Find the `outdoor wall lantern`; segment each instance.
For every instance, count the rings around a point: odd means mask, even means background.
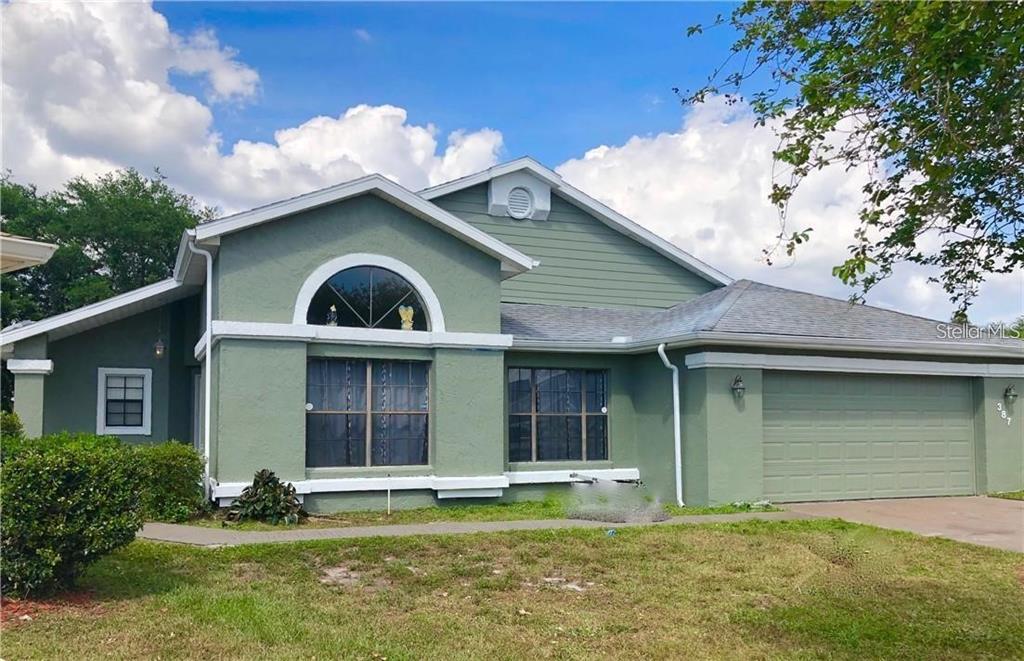
[[[1007,386],[1003,394],[1004,398],[1008,404],[1012,404],[1019,397],[1013,384]]]
[[[745,391],[745,386],[741,376],[737,375],[732,382],[731,389],[735,398],[740,401],[744,397]]]
[[[164,357],[166,347],[162,339],[158,339],[154,345],[154,353],[156,358],[160,359]]]

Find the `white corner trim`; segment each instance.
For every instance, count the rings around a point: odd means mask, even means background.
[[[425,305],[431,331],[445,332],[445,323],[443,313],[438,297],[425,278],[411,266],[395,258],[383,255],[367,253],[352,253],[332,259],[318,267],[308,276],[299,291],[293,312],[293,324],[306,324],[309,305],[316,293],[325,282],[337,273],[346,269],[362,266],[374,266],[394,272],[409,282],[417,292]]]
[[[524,484],[538,484],[571,483],[580,481],[578,477],[573,477],[573,475],[595,478],[599,480],[640,480],[639,468],[600,469],[581,469],[563,470],[510,471],[505,473],[511,485]]]
[[[527,271],[534,266],[534,260],[521,252],[444,210],[396,183],[378,174],[373,174],[361,178],[253,209],[199,225],[195,229],[196,241],[203,241],[283,217],[367,193],[373,193],[502,261],[504,271],[515,273]]]
[[[453,477],[440,477],[433,475],[419,476],[330,478],[309,479],[291,482],[299,495],[316,493],[382,491],[393,490],[429,490],[451,492],[500,489],[510,486],[508,478],[504,475]],[[239,496],[244,488],[251,483],[245,482],[216,483],[212,492],[215,498],[233,498]]]
[[[37,374],[48,375],[52,373],[54,368],[54,364],[52,360],[46,359],[8,359],[7,364],[8,370],[15,374]]]
[[[830,357],[798,355],[775,355],[722,352],[700,352],[686,356],[685,363],[688,369],[712,368],[716,367],[800,371],[897,374],[953,376],[1013,377],[1024,378],[1024,364],[968,363]]]
[[[730,277],[631,220],[592,197],[565,182],[559,174],[528,157],[511,161],[465,177],[419,191],[419,197],[429,200],[491,180],[518,171],[526,171],[550,185],[552,189],[592,214],[600,221],[612,228],[655,250],[664,256],[714,283],[728,285],[734,281]]]
[[[214,340],[222,338],[240,338],[365,345],[401,347],[505,349],[512,345],[513,339],[511,335],[492,333],[409,331],[352,327],[230,321],[214,320],[213,325]]]
[[[152,369],[146,368],[109,368],[99,367],[97,371],[97,397],[96,420],[96,433],[102,435],[106,434],[123,435],[150,435],[152,419]],[[106,426],[106,390],[105,385],[107,375],[114,376],[143,376],[143,401],[142,426]]]

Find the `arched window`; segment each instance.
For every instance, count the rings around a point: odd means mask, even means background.
[[[308,308],[306,320],[307,324],[402,330],[428,330],[428,320],[423,302],[418,292],[407,280],[392,271],[376,266],[357,266],[340,271],[331,276],[315,293]]]

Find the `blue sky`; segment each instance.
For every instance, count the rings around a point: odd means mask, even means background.
[[[719,99],[684,109],[671,88],[697,89],[728,56],[736,34],[725,26],[688,39],[686,28],[730,13],[734,5],[705,3],[460,3],[430,4],[95,2],[36,3],[1,1],[4,67],[3,159],[16,179],[53,191],[75,176],[91,177],[126,166],[149,172],[157,166],[175,187],[224,212],[236,211],[378,172],[415,191],[523,155],[533,155],[582,190],[729,275],[844,298],[853,293],[830,274],[849,254],[869,170],[828,168],[805,179],[789,207],[789,230],[814,227],[812,239],[795,257],[766,264],[761,251],[777,242],[780,216],[768,200],[775,171],[771,154],[779,142],[771,127],[758,127],[744,105],[728,106]],[[941,319],[949,317],[949,300],[923,267],[900,266],[894,277],[867,297],[874,304]],[[994,277],[984,286],[972,318],[979,320],[1013,318],[1024,307],[1024,282],[1013,274]],[[767,81],[748,80],[748,91]]]
[[[199,28],[214,28],[221,43],[239,51],[238,59],[260,72],[262,94],[254,103],[214,105],[217,129],[229,145],[240,138],[270,141],[276,128],[295,126],[315,115],[337,115],[355,104],[393,104],[407,109],[411,124],[434,124],[444,133],[460,128],[492,127],[503,131],[507,156],[530,155],[555,165],[596,145],[621,143],[633,135],[678,129],[683,111],[671,88],[696,88],[727,55],[733,32],[726,26],[689,39],[684,32],[692,23],[708,23],[731,6],[717,3],[544,4],[540,3],[346,4],[322,3],[169,3],[155,4],[177,33],[190,33]],[[175,85],[198,95],[200,80],[178,74]]]

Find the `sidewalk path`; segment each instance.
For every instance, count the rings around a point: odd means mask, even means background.
[[[245,531],[228,528],[213,528],[179,524],[147,523],[137,537],[149,540],[212,547],[327,539],[346,539],[370,537],[386,537],[437,534],[459,534],[527,530],[582,528],[621,528],[647,525],[702,524],[757,520],[779,521],[817,518],[795,512],[783,511],[779,512],[748,512],[733,514],[680,516],[659,522],[618,523],[573,519],[529,520],[482,522],[441,522],[336,528],[306,528],[272,531]]]

